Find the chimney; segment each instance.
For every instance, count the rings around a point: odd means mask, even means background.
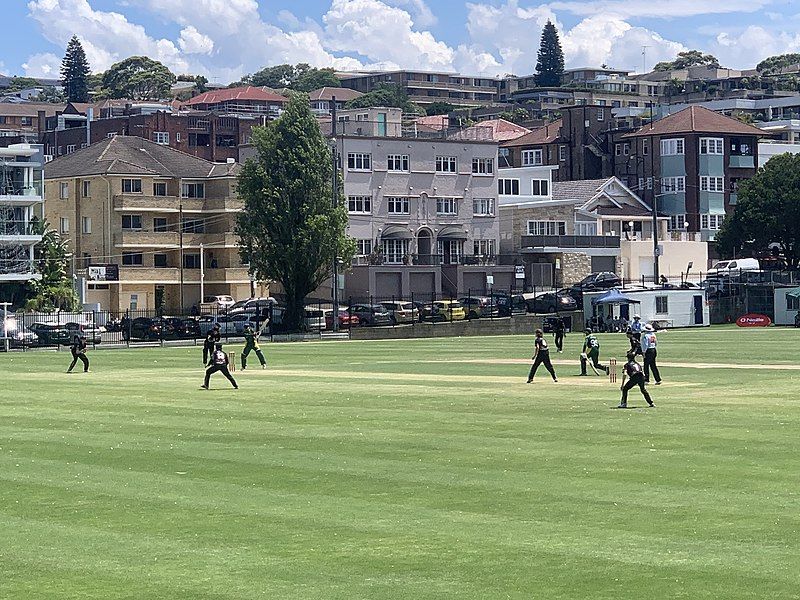
[[[87,148],[91,143],[91,122],[93,118],[93,107],[88,107],[86,117],[87,117],[86,126],[86,142]]]
[[[42,134],[46,131],[46,112],[40,109],[37,113],[37,125],[38,133],[41,140]]]

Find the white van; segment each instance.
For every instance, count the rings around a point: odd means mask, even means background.
[[[739,259],[727,260],[716,262],[709,271],[709,274],[716,274],[721,275],[741,271],[751,271],[760,269],[759,260],[752,258],[743,258]]]

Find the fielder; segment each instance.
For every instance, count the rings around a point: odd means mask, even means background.
[[[549,347],[547,342],[543,336],[543,332],[540,328],[535,331],[535,352],[532,360],[534,361],[529,372],[527,383],[531,383],[539,366],[543,364],[551,376],[554,382],[559,382],[549,356]]]
[[[200,387],[203,389],[209,389],[209,384],[211,375],[217,372],[221,372],[230,382],[234,389],[238,389],[238,385],[228,370],[229,360],[228,356],[222,349],[222,343],[217,343],[211,357],[211,364],[205,374],[204,384]]]
[[[70,348],[72,357],[72,361],[66,373],[71,373],[73,370],[78,360],[80,360],[83,364],[83,372],[85,373],[89,371],[89,361],[86,355],[88,344],[87,346],[86,335],[75,335],[74,338],[73,343]]]
[[[638,385],[643,396],[647,402],[649,407],[655,406],[648,392],[645,387],[645,382],[642,367],[636,361],[634,352],[627,352],[627,361],[623,368],[622,384],[620,388],[622,392],[622,396],[618,408],[627,408],[627,398],[629,390]],[[626,375],[628,379],[626,384]]]

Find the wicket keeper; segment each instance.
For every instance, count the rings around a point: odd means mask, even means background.
[[[206,366],[210,365],[210,356],[213,355],[215,344],[219,343],[221,338],[220,331],[220,324],[215,323],[205,336],[203,347],[203,365]]]

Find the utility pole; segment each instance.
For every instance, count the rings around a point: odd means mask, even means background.
[[[183,208],[182,201],[179,205],[179,263],[180,279],[179,294],[181,312],[184,310],[184,257],[183,234]],[[182,195],[182,188],[180,192]],[[202,298],[200,300],[202,303]]]
[[[337,131],[336,97],[333,96],[330,102],[331,112],[332,153],[332,164],[333,168],[332,181],[332,205],[334,209],[338,206],[338,178],[337,141],[336,139]],[[332,289],[333,309],[332,324],[334,333],[339,331],[339,301],[338,278],[338,253],[336,253],[333,259],[332,272]]]
[[[643,74],[647,73],[646,60],[646,51],[649,46],[647,45],[643,45],[642,48],[643,68]]]

